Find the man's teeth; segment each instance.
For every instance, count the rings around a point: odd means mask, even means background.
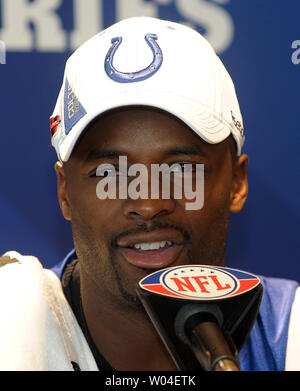
[[[147,250],[157,250],[166,246],[166,244],[171,247],[172,243],[171,241],[160,241],[162,242],[144,243],[139,243],[134,245],[134,248],[137,249],[144,251]]]

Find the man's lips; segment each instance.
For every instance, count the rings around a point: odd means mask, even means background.
[[[173,229],[159,229],[149,232],[140,232],[136,234],[127,235],[121,238],[117,242],[117,247],[132,247],[137,244],[142,243],[152,243],[165,241],[167,242],[171,242],[178,245],[183,244],[184,238],[180,231]]]
[[[181,233],[176,230],[171,230],[158,230],[150,232],[143,232],[133,235],[129,235],[120,239],[117,244],[119,250],[129,264],[142,268],[157,269],[166,267],[173,263],[176,260],[183,248],[184,239]]]

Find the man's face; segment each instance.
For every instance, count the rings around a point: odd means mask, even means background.
[[[246,157],[236,159],[233,141],[229,138],[223,142],[215,145],[208,144],[180,121],[167,113],[155,109],[131,107],[109,113],[97,119],[84,134],[73,151],[69,161],[62,166],[57,163],[58,191],[61,207],[65,218],[71,220],[74,242],[82,273],[88,277],[104,300],[111,302],[132,304],[135,300],[135,288],[138,281],[147,274],[156,269],[185,264],[224,265],[228,218],[229,211],[239,211],[246,199]],[[204,164],[204,206],[198,210],[186,210],[187,199],[164,199],[111,199],[101,200],[97,197],[96,190],[97,185],[102,178],[96,175],[96,170],[99,165],[108,163],[114,165],[118,174],[119,156],[126,156],[128,166],[137,163],[143,163],[151,172],[151,164],[160,164],[165,163],[170,166],[177,163],[179,167],[185,164]]]

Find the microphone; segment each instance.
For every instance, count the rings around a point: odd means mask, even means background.
[[[238,358],[238,354],[245,342],[252,328],[258,313],[263,291],[263,288],[258,277],[245,271],[225,267],[204,265],[184,265],[171,267],[157,271],[146,276],[137,285],[137,295],[161,338],[179,370],[222,371],[238,371],[240,366]]]

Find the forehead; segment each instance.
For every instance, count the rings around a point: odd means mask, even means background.
[[[85,131],[77,143],[72,155],[83,156],[89,153],[92,148],[99,147],[112,150],[112,149],[123,151],[127,153],[139,153],[142,155],[151,150],[152,154],[162,152],[165,150],[179,147],[188,146],[203,152],[208,149],[210,145],[203,140],[193,131],[179,119],[168,113],[158,109],[141,106],[132,106],[111,111],[104,114],[95,119]]]

